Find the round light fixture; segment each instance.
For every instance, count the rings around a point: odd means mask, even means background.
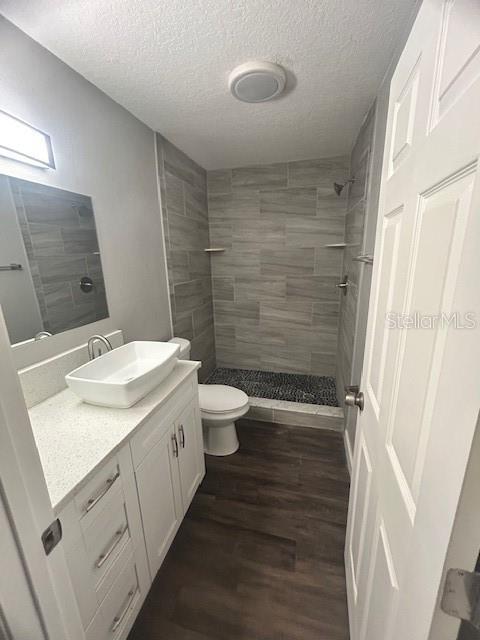
[[[272,99],[281,94],[285,87],[286,81],[286,75],[284,69],[276,64],[265,62],[248,62],[237,67],[232,71],[229,77],[229,86],[230,90],[235,97],[242,101],[251,103],[264,102]]]

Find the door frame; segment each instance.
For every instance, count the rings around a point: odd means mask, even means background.
[[[383,119],[379,118],[378,99],[376,99],[363,120],[361,132],[369,120],[373,120],[373,131],[368,145],[362,153],[369,155],[366,167],[367,175],[365,186],[365,208],[362,239],[361,244],[358,248],[358,253],[363,255],[367,254],[374,255],[380,188],[380,179],[375,180],[376,176],[381,174],[381,166],[383,155],[383,140],[387,114],[382,112]],[[344,381],[346,385],[360,385],[364,358],[366,335],[372,276],[372,265],[360,262],[359,267],[357,302],[355,313],[355,322],[351,366],[348,372],[348,378]],[[352,473],[354,446],[355,440],[351,441],[350,436],[349,423],[355,423],[354,434],[356,430],[356,423],[357,417],[355,408],[344,405],[344,445],[349,473]],[[347,290],[347,295],[351,295]]]
[[[477,498],[480,481],[480,410],[474,436],[474,437],[453,527],[450,539],[437,598],[437,603],[429,636],[429,640],[456,640],[461,624],[460,619],[450,616],[443,612],[441,606],[446,576],[449,569],[459,568],[469,571],[478,571],[477,567],[480,547],[480,512],[477,507]]]
[[[11,346],[2,311],[0,306],[0,486],[19,550],[22,554],[27,577],[41,623],[49,640],[78,640],[84,637],[83,630],[61,542],[47,557],[41,541],[41,534],[55,519],[20,383],[19,377],[13,362]],[[8,610],[4,614],[8,621]]]
[[[377,222],[380,203],[380,196],[390,92],[390,81],[414,24],[423,0],[417,0],[411,11],[408,21],[378,89],[374,102],[365,116],[362,127],[369,117],[374,119],[373,133],[369,149],[368,178],[366,189],[366,204],[362,242],[358,253],[375,255],[375,249],[377,245]],[[361,386],[361,382],[364,358],[373,269],[371,265],[360,263],[357,308],[356,307],[354,338],[351,369],[348,373],[350,379],[345,384]],[[357,410],[344,405],[345,421],[344,444],[348,467],[351,475],[353,462],[355,439],[350,440],[348,426],[351,419],[355,424],[354,435],[357,431]]]

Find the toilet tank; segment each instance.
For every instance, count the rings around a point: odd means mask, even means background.
[[[187,339],[176,337],[169,340],[170,343],[174,343],[180,345],[179,360],[190,360],[190,349],[191,351],[190,341]]]

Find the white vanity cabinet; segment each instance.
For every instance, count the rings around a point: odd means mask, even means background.
[[[197,386],[196,384],[186,388],[173,404],[165,409],[165,417],[154,417],[132,440],[132,457],[134,461],[136,481],[144,531],[147,552],[152,580],[160,567],[186,511],[205,473],[202,435]]]
[[[88,482],[80,488],[59,514],[63,529],[63,544],[87,640],[125,640],[152,582],[161,565],[205,472],[202,433],[196,376],[190,376],[180,384],[166,401],[150,414],[114,455],[109,456]]]

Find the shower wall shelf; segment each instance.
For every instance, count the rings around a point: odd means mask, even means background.
[[[227,249],[219,247],[215,247],[213,248],[206,248],[205,247],[204,252],[211,253],[218,253],[223,252]]]

